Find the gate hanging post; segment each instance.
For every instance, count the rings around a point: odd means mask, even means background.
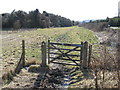
[[[88,67],[90,67],[91,57],[92,49],[92,45],[89,45],[89,51],[88,62]]]
[[[26,41],[22,40],[22,56],[23,54],[22,58],[23,56],[22,60],[23,58],[22,62],[22,65],[24,68],[25,64],[25,42]]]
[[[83,63],[83,68],[86,68],[87,66],[87,54],[88,46],[88,42],[86,42],[88,41],[84,42],[83,46],[84,44],[83,49],[83,62],[82,65]]]
[[[82,64],[83,61],[83,50],[84,46],[83,48],[83,42],[81,42],[81,46],[82,44],[80,54],[80,60]]]
[[[50,62],[50,40],[48,40],[48,65]]]
[[[46,65],[46,44],[43,40],[41,47],[42,53],[42,67],[45,67]]]

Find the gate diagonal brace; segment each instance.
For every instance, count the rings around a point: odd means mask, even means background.
[[[54,61],[54,60],[59,58],[63,56],[62,54],[67,54],[70,53],[71,51],[75,50],[80,47],[76,47],[74,49],[70,50],[65,53],[62,52],[60,49],[54,46],[53,44],[51,44],[54,48],[57,49],[58,51],[62,53],[61,55],[58,56],[59,56],[50,61]]]
[[[77,63],[66,54],[70,53],[72,51],[77,49],[78,48],[80,47],[76,47],[71,50],[70,50],[66,52],[65,53],[58,48],[56,48],[52,43],[52,46],[60,52],[62,53],[63,55],[61,55],[58,56],[52,60],[51,61],[51,62],[54,61],[54,60],[59,58],[63,56],[64,55],[64,56],[65,56],[72,61],[78,65],[80,64]]]

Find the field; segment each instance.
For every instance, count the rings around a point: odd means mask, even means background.
[[[42,29],[38,29],[27,31],[29,30],[21,31],[7,31],[9,32],[3,31],[3,35],[2,38],[3,40],[2,45],[2,49],[4,70],[10,66],[11,67],[15,67],[16,64],[20,57],[21,53],[21,44],[22,40],[25,40],[26,52],[26,60],[28,60],[34,58],[38,59],[40,62],[41,54],[41,42],[43,41],[47,42],[48,38],[49,39],[54,42],[62,42],[80,44],[82,40],[83,41],[87,41],[92,44],[96,43],[98,42],[96,37],[94,36],[93,32],[90,31],[83,28],[75,27],[70,27],[66,28],[58,28]]]
[[[99,43],[99,41],[95,34],[95,33],[90,30],[80,27],[74,26],[74,27],[56,28],[37,29],[28,30],[12,31],[3,31],[2,34],[3,35],[2,37],[3,43],[2,41],[2,45],[3,63],[2,61],[3,69],[3,75],[4,77],[5,73],[9,72],[12,70],[14,70],[20,58],[21,54],[21,44],[22,40],[25,40],[26,58],[26,64],[30,63],[33,64],[38,64],[38,66],[41,62],[41,45],[42,41],[48,42],[46,41],[50,40],[53,42],[67,43],[76,44],[80,44],[82,40],[83,41],[88,41],[88,43],[93,45],[93,50],[98,50],[99,48],[97,44]],[[80,82],[74,83],[75,84],[80,86],[80,84],[82,88],[87,87],[85,84],[88,83],[90,83],[89,86],[92,85],[92,86],[90,87],[94,88],[95,86],[93,85],[94,79],[93,77],[87,75],[89,73],[84,73],[80,71],[78,72],[74,72],[76,73],[80,73],[76,75],[79,75],[80,79],[84,76],[85,78],[85,79]],[[104,55],[103,55],[103,51],[95,52],[95,53],[93,52],[95,56],[95,58],[93,61],[97,58],[96,62],[92,62],[94,69],[94,65],[98,64],[99,67],[103,62],[102,62]],[[109,78],[112,76],[110,76],[108,77],[109,73],[111,75],[111,73],[110,71],[109,71],[105,73],[108,78],[109,81],[110,82]],[[116,85],[116,81],[113,80],[114,84],[112,84],[114,88],[114,85]],[[101,71],[97,73],[99,73],[99,77],[101,78]],[[111,72],[114,73],[115,74],[111,77],[115,77],[116,73],[115,75],[116,72]],[[99,83],[101,83],[101,79],[100,78]],[[72,78],[76,78],[78,76],[76,76]],[[69,69],[72,67],[68,66]],[[102,61],[98,61],[98,59]],[[107,83],[104,83],[107,85],[108,81]],[[71,87],[75,86],[73,85],[74,86],[69,86]],[[101,55],[102,53],[102,56],[99,55]],[[85,75],[82,74],[87,74]],[[6,80],[5,83],[7,82]],[[84,86],[83,84],[84,82]],[[87,79],[86,77],[87,76]],[[92,84],[91,83],[92,81]]]

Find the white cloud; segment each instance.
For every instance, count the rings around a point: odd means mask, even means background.
[[[69,18],[73,20],[78,20],[91,19],[95,19],[106,18],[107,16],[110,17],[114,17],[118,12],[117,13],[118,7],[118,1],[120,0],[2,0],[1,3],[0,13],[9,12],[9,13],[12,12],[13,9],[27,11],[35,10],[37,7],[41,13],[45,10],[46,11],[50,13],[58,14],[59,15]]]

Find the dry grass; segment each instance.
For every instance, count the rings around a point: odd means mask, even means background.
[[[40,65],[31,65],[28,70],[28,72],[36,72],[40,71]]]
[[[43,67],[40,65],[31,65],[28,70],[28,72],[40,73],[41,71],[41,73],[47,71],[48,72],[49,71],[49,67],[48,66],[44,67]]]
[[[26,59],[25,66],[29,67],[28,66],[37,64],[40,65],[41,61],[35,58],[32,58],[27,60]]]
[[[109,47],[103,46],[99,46],[101,47],[97,48],[97,52],[94,53],[93,51],[93,53],[91,65],[91,68],[95,74],[93,75],[96,77],[95,82],[97,86],[95,87],[102,88],[118,88],[119,77],[118,79],[119,71],[117,62],[116,53],[116,48]]]
[[[97,45],[97,48],[94,48],[92,52],[91,64],[91,68],[94,69],[95,68],[99,69],[103,69],[107,70],[116,69],[117,68],[116,63],[117,65],[116,53],[116,49],[111,47],[101,46],[102,45]]]
[[[8,83],[10,83],[13,79],[13,78],[15,75],[14,70],[9,70],[3,74],[2,77],[3,80],[5,84]]]

